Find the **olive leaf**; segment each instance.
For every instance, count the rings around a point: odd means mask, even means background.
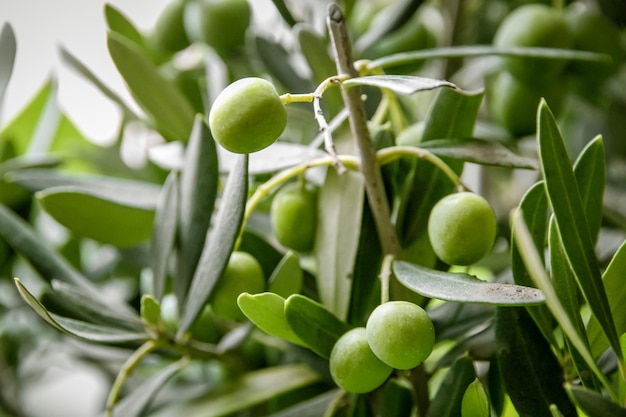
[[[345,87],[358,86],[370,86],[387,89],[400,94],[407,95],[411,95],[421,91],[425,91],[443,87],[447,87],[455,89],[457,88],[455,84],[444,80],[440,80],[418,76],[402,75],[375,75],[371,76],[364,76],[351,78],[342,82]]]
[[[574,403],[589,417],[622,417],[626,416],[626,409],[618,404],[603,396],[597,392],[588,388],[567,383],[565,386],[566,391]]]
[[[457,359],[452,365],[440,385],[428,409],[426,417],[451,417],[460,416],[461,412],[463,396],[466,391],[468,386],[475,380],[476,376],[473,362],[469,355],[465,354]]]
[[[0,107],[3,101],[4,96],[12,73],[16,55],[17,45],[15,35],[12,26],[8,23],[4,23],[0,31]],[[2,113],[1,106],[0,108],[0,116]]]
[[[305,345],[292,330],[287,321],[285,311],[285,299],[279,295],[271,292],[251,295],[247,293],[242,293],[237,300],[238,305],[246,317],[255,324],[258,328],[271,335],[300,345]]]
[[[240,230],[244,213],[248,187],[248,154],[241,154],[238,162],[229,175],[220,204],[213,228],[208,231],[205,241],[204,247],[191,283],[190,289],[187,296],[178,331],[177,337],[182,337],[200,313],[227,264]]]
[[[288,324],[296,335],[312,350],[319,355],[325,358],[329,358],[332,349],[337,340],[351,327],[341,320],[319,303],[303,295],[295,294],[286,299],[285,304],[285,314]]]
[[[168,176],[162,188],[160,199],[156,208],[151,242],[150,259],[152,274],[152,281],[153,285],[152,292],[156,299],[160,300],[164,295],[170,257],[175,242],[178,217],[178,207],[179,203],[178,194],[178,177],[175,172],[171,172]]]
[[[32,307],[35,312],[49,324],[58,330],[83,340],[99,343],[113,344],[133,342],[142,342],[148,339],[148,335],[144,332],[132,331],[108,326],[98,325],[57,315],[48,311],[26,287],[21,282],[18,278],[15,278],[15,283],[22,298]]]
[[[287,297],[293,294],[300,292],[303,284],[303,276],[304,274],[299,262],[299,258],[296,253],[292,251],[288,251],[281,260],[272,273],[268,281],[269,285],[268,290],[283,297]]]
[[[545,302],[545,298],[541,292],[535,288],[518,285],[483,281],[474,276],[464,273],[454,273],[439,271],[397,260],[393,265],[393,271],[398,280],[410,289],[424,296],[450,301],[472,303],[480,303],[496,305],[523,306],[541,304]]]

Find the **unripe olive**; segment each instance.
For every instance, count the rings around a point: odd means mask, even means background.
[[[261,78],[250,77],[238,80],[228,86],[218,95],[209,113],[209,125],[214,139],[226,149],[235,153],[252,153],[265,148],[275,142],[285,128],[287,121],[287,112],[274,86],[268,81]]]
[[[350,330],[344,334],[338,339],[331,352],[330,359],[330,372],[333,379],[338,386],[347,392],[356,393],[366,393],[372,391],[382,385],[390,375],[393,369],[381,361],[372,351],[368,343],[366,333],[366,329],[362,327],[358,327]]]
[[[209,45],[221,56],[228,56],[244,45],[246,32],[250,24],[251,16],[251,10],[247,0],[193,0],[186,9],[184,17],[185,27],[190,38],[202,41]]]
[[[570,49],[573,45],[573,40],[568,25],[559,11],[543,4],[527,4],[514,9],[502,22],[494,38],[494,45],[504,47],[546,47]],[[507,57],[503,59],[503,66],[516,77],[529,82],[553,80],[564,71],[567,61],[558,59]]]
[[[272,229],[276,238],[281,245],[296,251],[305,252],[311,250],[313,247],[316,231],[317,221],[317,191],[300,183],[291,183],[284,186],[277,192],[272,201],[270,215]]]
[[[417,305],[406,301],[390,301],[382,304],[375,308],[368,319],[366,326],[367,340],[372,350],[378,358],[388,365],[396,369],[405,370],[414,368],[424,361],[431,353],[435,342],[435,334],[433,324],[425,311]]]
[[[564,79],[560,82],[530,83],[521,80],[502,70],[489,84],[489,88],[487,92],[487,102],[489,110],[494,120],[500,124],[515,137],[519,137],[531,134],[536,131],[536,118],[538,105],[541,99],[545,99],[553,112],[558,113],[565,99],[568,89],[568,84]]]
[[[263,292],[265,285],[265,280],[263,270],[260,264],[250,253],[235,251],[231,255],[228,263],[223,273],[220,277],[213,291],[209,300],[213,311],[216,315],[233,320],[244,320],[245,317],[237,305],[237,298],[242,292],[256,293]]]
[[[434,251],[441,260],[452,265],[470,265],[482,259],[492,247],[496,234],[497,222],[494,210],[484,198],[471,192],[461,192],[448,195],[437,202],[431,211],[428,222],[428,234]]]
[[[600,12],[569,8],[565,16],[573,36],[575,49],[606,54],[610,56],[612,60],[611,64],[573,60],[569,67],[573,73],[593,80],[602,79],[609,77],[617,72],[623,59],[620,30],[612,21]]]
[[[190,43],[184,28],[183,17],[186,4],[185,0],[175,0],[168,3],[158,17],[153,31],[151,35],[151,41],[159,50],[170,53],[177,52],[187,47]]]

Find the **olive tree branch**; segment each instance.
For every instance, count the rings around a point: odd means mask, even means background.
[[[361,172],[364,177],[367,197],[370,204],[383,250],[387,254],[399,254],[401,248],[393,225],[391,221],[391,214],[384,187],[381,171],[376,159],[376,151],[371,139],[367,124],[367,119],[361,97],[361,89],[357,86],[349,88],[342,88],[342,94],[349,112],[349,119],[352,132],[358,144],[361,163]],[[335,54],[338,74],[350,77],[358,76],[351,54],[351,46],[348,36],[345,19],[342,10],[335,4],[330,4],[328,10],[327,24],[330,34],[331,41]]]

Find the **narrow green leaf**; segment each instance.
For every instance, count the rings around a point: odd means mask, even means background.
[[[512,229],[515,242],[519,249],[520,254],[531,278],[535,284],[544,294],[546,298],[546,304],[561,327],[563,331],[582,358],[608,391],[612,393],[612,387],[605,376],[599,368],[585,342],[579,336],[575,326],[570,319],[565,309],[562,305],[553,287],[550,279],[546,272],[537,250],[532,241],[532,238],[520,212],[517,211],[512,214]]]
[[[297,22],[289,10],[284,0],[272,0],[276,8],[285,22],[290,26],[294,26]]]
[[[575,60],[610,63],[612,58],[609,55],[577,50],[560,49],[539,47],[499,47],[483,45],[461,46],[442,47],[412,52],[394,54],[374,60],[367,65],[369,69],[388,67],[411,63],[423,60],[476,57],[481,56],[508,56],[531,57],[564,60]]]
[[[12,74],[17,48],[17,44],[14,32],[11,25],[5,22],[0,31],[0,116],[2,113],[2,105],[5,93]]]
[[[346,87],[366,85],[390,90],[396,93],[404,95],[411,95],[421,91],[425,91],[443,87],[456,89],[457,87],[452,83],[444,80],[440,80],[417,76],[403,75],[375,75],[371,76],[356,77],[345,80],[342,84]]]
[[[609,306],[615,321],[616,329],[619,335],[626,333],[626,285],[624,285],[624,278],[626,275],[626,242],[624,242],[612,258],[603,275],[603,282],[607,293]],[[597,319],[592,315],[587,327],[587,331],[593,355],[597,356],[609,347],[609,343]]]
[[[113,417],[139,417],[143,416],[145,411],[163,386],[176,374],[189,364],[189,359],[183,358],[162,369],[148,380],[133,390],[118,403],[113,410]]]
[[[318,207],[321,211],[316,232],[314,253],[318,263],[317,284],[322,304],[341,319],[346,318],[348,313],[352,281],[350,277],[353,271],[355,258],[357,253],[362,214],[362,202],[364,198],[363,178],[355,173],[337,174],[335,170],[329,170],[326,176],[325,182],[318,195]]]
[[[60,59],[73,70],[95,86],[101,93],[119,106],[125,114],[130,116],[135,119],[140,118],[130,108],[120,96],[110,88],[83,63],[76,57],[63,47],[60,47]]]
[[[473,360],[466,354],[457,359],[446,374],[431,403],[428,409],[427,417],[456,417],[461,416],[462,402],[464,394],[470,384],[475,380],[476,376],[474,368]]]
[[[118,9],[110,3],[106,3],[104,7],[104,13],[106,22],[109,29],[113,32],[117,33],[122,36],[131,41],[138,46],[144,46],[144,39],[141,33],[130,20],[127,16],[126,16]]]
[[[285,311],[285,299],[279,295],[271,292],[251,295],[247,293],[243,293],[239,296],[237,301],[238,305],[246,317],[255,324],[258,328],[271,335],[299,345],[305,345],[292,330],[287,321]]]
[[[217,154],[215,142],[212,137],[208,126],[201,116],[197,116],[194,125],[185,153],[184,163],[179,178],[179,191],[180,195],[177,240],[178,249],[177,254],[177,276],[174,282],[174,291],[179,300],[183,300],[188,290],[205,242],[216,200],[219,179]]]
[[[143,332],[137,332],[99,325],[89,323],[59,316],[53,313],[48,312],[32,293],[29,292],[19,279],[15,278],[15,282],[21,296],[35,311],[43,319],[58,330],[83,340],[99,343],[112,343],[139,342],[147,340],[148,336]]]
[[[0,204],[0,236],[17,252],[27,259],[42,276],[46,280],[49,282],[53,279],[57,279],[72,283],[93,294],[98,294],[89,280],[85,277],[77,270],[64,258],[45,243],[42,238],[35,233],[31,226],[15,213],[4,206]]]
[[[194,121],[194,110],[187,100],[178,89],[159,72],[157,67],[132,43],[122,36],[114,32],[109,32],[107,39],[109,52],[118,70],[124,79],[130,91],[137,102],[151,118],[161,134],[169,140],[187,141],[191,132]]]
[[[304,276],[303,270],[300,266],[299,258],[296,253],[292,251],[288,251],[281,260],[272,273],[268,281],[269,285],[268,290],[283,297],[287,297],[295,293],[299,293],[302,288]]]
[[[67,187],[54,187],[37,193],[36,197],[46,212],[61,224],[78,235],[120,247],[128,247],[135,246],[145,241],[151,236],[154,222],[154,210],[125,204],[79,188],[69,186]]]
[[[501,307],[497,309],[495,325],[498,350],[498,361],[506,390],[517,411],[521,417],[551,417],[550,405],[555,403],[565,416],[572,417],[577,415],[575,408],[569,400],[563,388],[563,371],[549,344],[544,338],[526,310],[522,308],[509,308]]]
[[[316,396],[300,402],[297,404],[281,411],[277,413],[272,414],[266,417],[315,417],[324,416],[326,411],[338,394],[337,390],[332,390]]]
[[[50,91],[44,106],[41,112],[38,116],[36,127],[31,138],[29,138],[28,146],[26,152],[28,154],[37,154],[46,153],[50,150],[62,120],[62,115],[58,101],[58,82],[53,77],[50,81]]]
[[[482,384],[477,377],[467,388],[463,396],[461,413],[462,417],[490,417],[490,409],[488,396]]]
[[[154,223],[151,244],[150,262],[152,271],[153,294],[158,301],[163,297],[165,289],[165,284],[168,273],[168,266],[175,243],[179,201],[178,197],[178,175],[173,171],[168,177],[162,188],[160,201],[157,206],[154,218]]]
[[[190,327],[195,319],[199,315],[216,283],[226,266],[240,230],[244,213],[248,187],[248,154],[242,154],[239,159],[238,163],[231,172],[225,186],[218,213],[215,219],[213,228],[208,231],[204,247],[191,283],[190,290],[184,304],[180,325],[178,330],[177,337],[181,337]]]
[[[479,164],[513,168],[528,169],[537,169],[538,167],[536,160],[516,154],[505,146],[498,142],[472,138],[455,139],[450,139],[432,140],[421,143],[419,146],[440,157],[446,157]]]
[[[581,197],[592,241],[596,243],[603,217],[603,202],[604,188],[606,180],[606,167],[604,143],[601,136],[598,136],[591,141],[587,145],[580,153],[574,165],[574,173]]]
[[[285,305],[285,314],[290,327],[297,336],[312,350],[319,355],[325,358],[329,358],[332,349],[338,338],[349,330],[349,326],[319,303],[305,296],[296,294],[287,298]]]
[[[112,299],[106,298],[101,294],[89,292],[77,286],[64,281],[56,280],[52,280],[51,284],[55,294],[61,297],[65,301],[66,305],[71,305],[76,307],[86,314],[91,322],[95,323],[99,323],[137,330],[142,330],[143,328],[141,320],[136,311],[126,304]]]
[[[588,417],[626,417],[626,408],[621,406],[591,389],[580,386],[576,386],[568,383],[565,387],[570,397]]]
[[[212,391],[188,404],[174,406],[168,415],[176,415],[190,417],[220,417],[231,415],[237,411],[244,410],[272,399],[279,395],[308,386],[320,380],[320,376],[304,364],[290,364],[256,370],[245,374],[242,377],[220,387],[216,390]]]
[[[538,131],[539,155],[544,176],[546,189],[554,214],[565,252],[581,290],[590,307],[592,312],[597,318],[610,343],[621,359],[621,353],[619,340],[605,290],[602,283],[601,274],[583,204],[571,164],[568,158],[565,146],[554,117],[546,103],[542,101],[539,106],[538,117]]]
[[[545,299],[542,293],[535,288],[516,285],[483,281],[472,275],[464,273],[451,273],[431,269],[401,261],[396,261],[393,265],[393,271],[398,280],[408,288],[424,296],[450,301],[472,303],[480,303],[498,305],[511,305],[525,306],[545,303]]]

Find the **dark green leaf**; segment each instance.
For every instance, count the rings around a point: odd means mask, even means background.
[[[469,385],[475,380],[476,376],[472,359],[467,354],[460,357],[454,362],[444,378],[435,395],[428,409],[427,417],[456,417],[461,416],[461,412],[463,396]]]
[[[170,140],[187,141],[191,132],[194,121],[194,110],[187,100],[177,88],[160,73],[157,67],[131,42],[124,37],[114,32],[109,32],[107,39],[109,52],[118,70],[124,79],[130,91],[137,102],[151,117],[153,122],[163,136]]]
[[[570,397],[588,417],[626,417],[626,408],[621,406],[591,389],[580,386],[576,386],[568,383],[565,387]]]
[[[267,417],[318,417],[323,415],[333,400],[337,397],[338,393],[337,391],[330,391],[314,397],[301,402],[280,412],[272,414]]]
[[[538,168],[536,160],[516,154],[499,142],[472,138],[466,138],[464,139],[453,139],[431,140],[420,144],[420,147],[428,150],[432,153],[441,157],[446,157],[479,164],[524,169],[534,169]]]
[[[425,91],[443,87],[447,87],[457,89],[453,83],[446,81],[417,76],[401,75],[374,75],[372,76],[367,76],[351,78],[341,83],[346,87],[366,85],[390,90],[396,93],[406,95],[411,95],[421,91]]]
[[[585,213],[581,196],[565,146],[554,117],[546,103],[542,101],[539,106],[538,117],[538,131],[539,155],[544,176],[546,189],[563,243],[563,247],[575,276],[584,296],[615,351],[621,357],[620,344],[606,294],[602,283],[601,274]]]
[[[258,328],[271,335],[297,344],[304,345],[302,341],[298,338],[289,325],[286,318],[285,309],[285,299],[279,295],[270,292],[255,294],[242,293],[237,300],[238,305],[246,317],[255,324]]]
[[[128,205],[97,193],[90,192],[78,187],[53,187],[37,193],[36,197],[46,211],[57,221],[79,236],[88,237],[101,242],[123,247],[135,246],[147,240],[152,233],[154,218],[154,210],[138,206]]]
[[[3,205],[0,205],[0,236],[17,252],[27,259],[42,276],[46,280],[49,282],[53,279],[57,279],[72,283],[93,294],[98,294],[90,282],[64,258],[47,245],[41,237],[35,234],[34,230],[23,219]]]
[[[276,8],[279,12],[285,22],[290,26],[294,26],[297,22],[292,15],[284,1],[285,0],[272,0]]]
[[[574,173],[581,197],[590,234],[593,242],[597,242],[603,215],[603,202],[604,186],[606,179],[606,173],[604,145],[601,135],[591,141],[581,152],[574,165]]]
[[[626,277],[626,242],[624,242],[614,256],[603,274],[603,282],[607,293],[609,305],[614,318],[617,331],[619,335],[626,333],[626,285],[624,285],[624,277]],[[609,347],[609,343],[601,328],[597,319],[592,316],[587,327],[587,331],[593,355],[597,356]]]
[[[292,65],[289,52],[279,43],[260,36],[255,36],[256,47],[259,57],[270,73],[285,89],[291,92],[307,92],[312,91],[314,87],[310,81],[301,77]]]
[[[299,293],[302,288],[303,282],[303,271],[300,265],[299,259],[296,253],[292,251],[288,251],[281,260],[272,273],[268,281],[269,285],[268,290],[283,297],[287,297],[295,293]]]
[[[240,230],[244,213],[248,187],[248,155],[244,154],[239,157],[238,163],[231,172],[225,186],[218,213],[215,219],[213,228],[208,232],[199,262],[191,283],[190,290],[184,304],[181,320],[177,336],[181,337],[190,327],[200,313],[227,264]]]
[[[496,334],[498,350],[498,359],[505,387],[520,417],[552,417],[549,407],[555,403],[564,416],[577,416],[576,410],[569,400],[563,386],[563,371],[560,366],[550,347],[529,315],[523,308],[509,308],[501,307],[497,309],[496,320]]]
[[[355,173],[337,174],[335,170],[329,170],[326,176],[325,182],[318,195],[318,206],[322,211],[320,215],[316,234],[314,251],[318,264],[318,271],[317,282],[320,298],[325,307],[341,318],[346,318],[349,306],[352,281],[350,277],[352,273],[357,252],[362,214],[362,204],[354,204],[354,202],[362,202],[364,197],[363,181],[361,176]]]
[[[0,33],[0,116],[2,113],[2,105],[6,89],[10,80],[12,72],[16,54],[17,45],[14,32],[11,25],[5,22],[2,26]]]
[[[302,295],[295,294],[286,299],[285,306],[285,313],[288,323],[295,334],[312,350],[319,355],[325,358],[329,358],[332,348],[339,337],[349,330],[349,326],[340,320],[323,306],[315,301]]]
[[[146,409],[148,407],[160,390],[167,382],[171,378],[185,367],[189,363],[188,359],[184,358],[171,364],[164,368],[138,387],[134,389],[126,396],[114,407],[112,416],[117,417],[139,417],[143,416]]]
[[[179,202],[178,187],[178,175],[173,171],[168,177],[161,191],[161,197],[156,209],[151,244],[151,262],[153,290],[153,294],[158,301],[163,297],[165,289],[165,284],[168,273],[168,266],[175,243],[178,217],[178,206]]]
[[[522,305],[526,306],[544,303],[545,299],[542,293],[535,288],[503,283],[487,282],[465,273],[452,273],[435,270],[396,260],[393,265],[393,271],[399,281],[410,289],[424,296],[450,301],[476,303],[481,303],[497,305]]]
[[[139,342],[147,340],[148,336],[143,332],[138,332],[105,326],[93,324],[64,317],[48,312],[45,308],[23,285],[17,277],[15,281],[19,292],[22,297],[35,311],[38,315],[55,328],[61,331],[83,340],[99,343],[114,343]]]
[[[177,278],[174,282],[174,290],[179,300],[183,300],[187,292],[203,248],[214,208],[219,180],[218,167],[218,160],[215,142],[212,137],[208,126],[201,116],[197,116],[185,153],[185,158],[179,182],[180,201],[179,205],[178,224]]]

